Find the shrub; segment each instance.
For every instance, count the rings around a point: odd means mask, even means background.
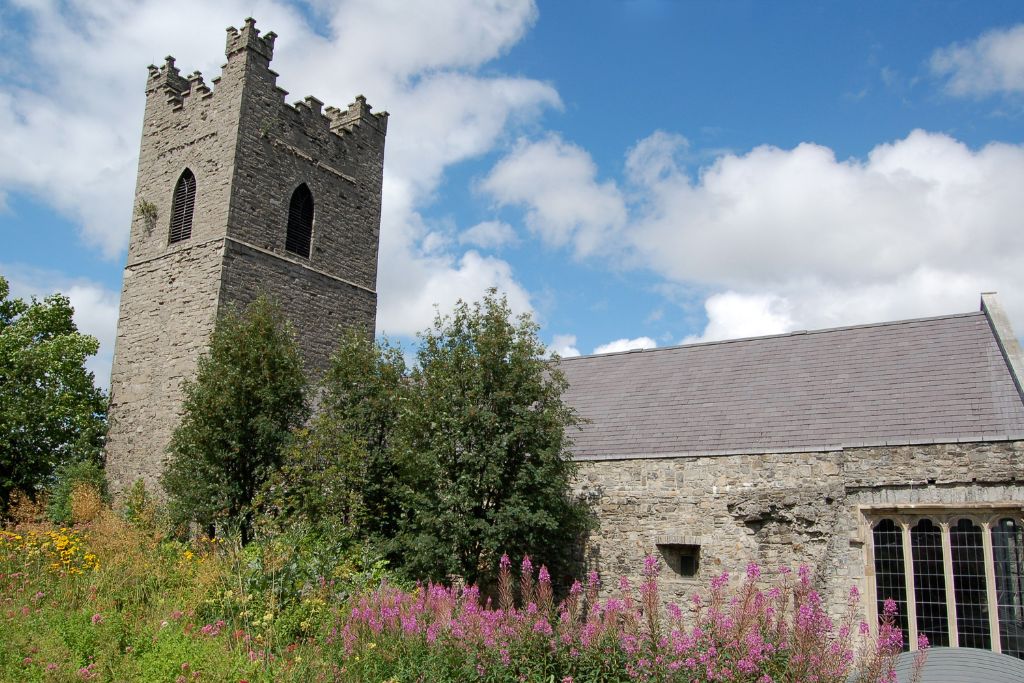
[[[63,464],[56,470],[54,483],[50,488],[48,505],[46,511],[47,516],[54,524],[70,524],[75,518],[73,506],[76,490],[78,494],[80,516],[89,512],[95,517],[103,503],[109,501],[106,478],[102,466],[94,460],[78,460]],[[90,506],[92,510],[88,511],[84,506]],[[95,500],[87,501],[87,497]]]
[[[230,309],[218,319],[212,334],[208,353],[199,360],[196,378],[184,385],[183,420],[173,433],[169,448],[170,456],[161,482],[168,495],[171,516],[176,523],[195,523],[206,529],[216,525],[238,530],[244,544],[251,538],[253,515],[252,500],[280,463],[291,431],[304,423],[309,412],[305,396],[306,380],[293,335],[279,307],[262,296],[242,312]]]

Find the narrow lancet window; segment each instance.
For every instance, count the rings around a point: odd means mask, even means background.
[[[942,529],[926,518],[911,528],[911,545],[914,574],[914,587],[918,634],[926,636],[932,646],[949,647],[949,630],[947,616],[947,595],[943,559]]]
[[[290,203],[285,247],[287,251],[306,258],[309,258],[314,212],[314,204],[312,194],[306,184],[301,184],[293,193]]]
[[[887,600],[892,599],[896,606],[895,624],[903,633],[903,650],[909,649],[909,635],[903,540],[901,527],[889,519],[884,519],[875,526],[873,533],[875,571],[877,590],[877,611],[880,616],[885,613],[884,605]]]
[[[196,180],[194,175],[187,167],[179,178],[174,190],[169,233],[169,244],[189,239],[191,235],[193,215],[196,191]]]
[[[959,646],[990,649],[989,612],[985,565],[985,555],[982,528],[969,519],[960,519],[955,526],[950,527],[950,541]]]
[[[999,635],[1002,652],[1020,658],[1024,658],[1024,528],[1012,518],[1000,519],[992,528],[991,532],[996,590],[998,606]]]

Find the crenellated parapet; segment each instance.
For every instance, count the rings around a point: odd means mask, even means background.
[[[353,103],[349,104],[346,110],[343,111],[331,106],[326,109],[326,114],[330,121],[330,129],[339,134],[343,131],[350,131],[355,127],[361,125],[367,125],[382,135],[387,133],[388,112],[371,113],[372,108],[363,95],[358,95]]]
[[[169,100],[180,100],[183,93],[189,89],[189,80],[180,75],[180,71],[175,65],[175,57],[167,56],[163,66],[151,65],[147,66],[149,75],[147,81],[146,91],[147,95],[158,93],[165,93]]]
[[[244,22],[243,26],[240,30],[233,27],[227,27],[227,42],[225,52],[229,59],[236,54],[249,50],[263,57],[268,64],[273,59],[273,52],[276,36],[275,32],[269,32],[261,37],[259,30],[255,27],[256,21],[251,17],[247,17]]]
[[[318,98],[309,96],[289,104],[287,100],[288,92],[277,85],[278,74],[270,68],[276,36],[272,31],[261,35],[254,19],[248,17],[240,28],[228,27],[225,49],[227,61],[221,68],[221,73],[211,81],[212,88],[206,84],[201,73],[197,71],[184,77],[170,55],[161,67],[150,65],[146,89],[154,117],[171,116],[180,121],[193,120],[198,123],[213,114],[212,106],[220,110],[222,105],[207,104],[195,109],[195,103],[217,98],[219,93],[226,92],[227,106],[233,110],[236,102],[246,101],[249,123],[257,126],[263,139],[318,141],[327,156],[350,154],[340,139],[354,134],[375,146],[382,146],[387,130],[388,112],[373,112],[364,95],[359,95],[345,109],[326,105]]]

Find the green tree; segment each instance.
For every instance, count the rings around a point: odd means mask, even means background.
[[[216,321],[208,353],[199,360],[196,378],[184,385],[183,419],[171,438],[170,455],[161,483],[168,494],[172,519],[177,523],[194,522],[203,526],[224,525],[238,528],[245,544],[251,537],[253,514],[252,499],[282,461],[282,451],[293,429],[300,427],[309,415],[305,393],[306,379],[290,326],[284,321],[280,308],[262,296],[242,312],[230,308]]]
[[[406,506],[409,459],[396,444],[398,428],[410,405],[410,389],[404,357],[400,349],[385,341],[377,342],[362,330],[351,330],[342,336],[324,380],[322,398],[322,411],[315,421],[314,431],[322,433],[322,438],[331,439],[345,433],[363,448],[363,456],[360,462],[361,493],[363,514],[357,519],[363,534],[374,538],[377,543],[386,546],[395,536]]]
[[[577,540],[590,519],[586,507],[571,496],[571,482],[577,469],[567,450],[571,430],[579,420],[561,397],[568,383],[556,365],[544,360],[545,349],[537,335],[538,327],[527,314],[513,319],[506,299],[491,289],[483,300],[471,306],[460,301],[451,316],[436,318],[432,329],[422,333],[417,366],[410,379],[415,395],[401,427],[405,445],[417,459],[415,490],[422,492],[405,526],[406,563],[415,575],[436,578],[455,573],[472,582],[489,583],[496,574],[502,552],[517,557],[528,554],[538,563],[546,563],[556,577],[566,575]]]
[[[41,301],[10,298],[8,281],[0,276],[0,513],[5,509],[11,492],[20,489],[32,496],[49,484],[57,466],[77,461],[101,462],[106,425],[105,419],[106,401],[102,392],[95,387],[93,374],[84,367],[85,359],[96,354],[99,345],[95,338],[78,332],[69,300],[64,295],[54,294]]]

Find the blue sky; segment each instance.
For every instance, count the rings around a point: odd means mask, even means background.
[[[360,93],[391,115],[385,164],[378,331],[406,342],[458,298],[477,299],[488,285],[503,289],[516,309],[536,315],[544,341],[566,355],[976,310],[980,291],[997,290],[1019,333],[1024,326],[1024,7],[1018,2],[530,2],[522,0],[403,2],[158,2],[116,0],[100,3],[15,0],[0,7],[0,270],[19,296],[62,290],[72,296],[81,328],[101,338],[101,355],[91,363],[101,385],[108,380],[141,126],[145,66],[173,53],[184,73],[200,68],[210,81],[223,61],[224,29],[254,15],[260,28],[280,34],[273,65],[294,101],[308,94],[340,107]]]

